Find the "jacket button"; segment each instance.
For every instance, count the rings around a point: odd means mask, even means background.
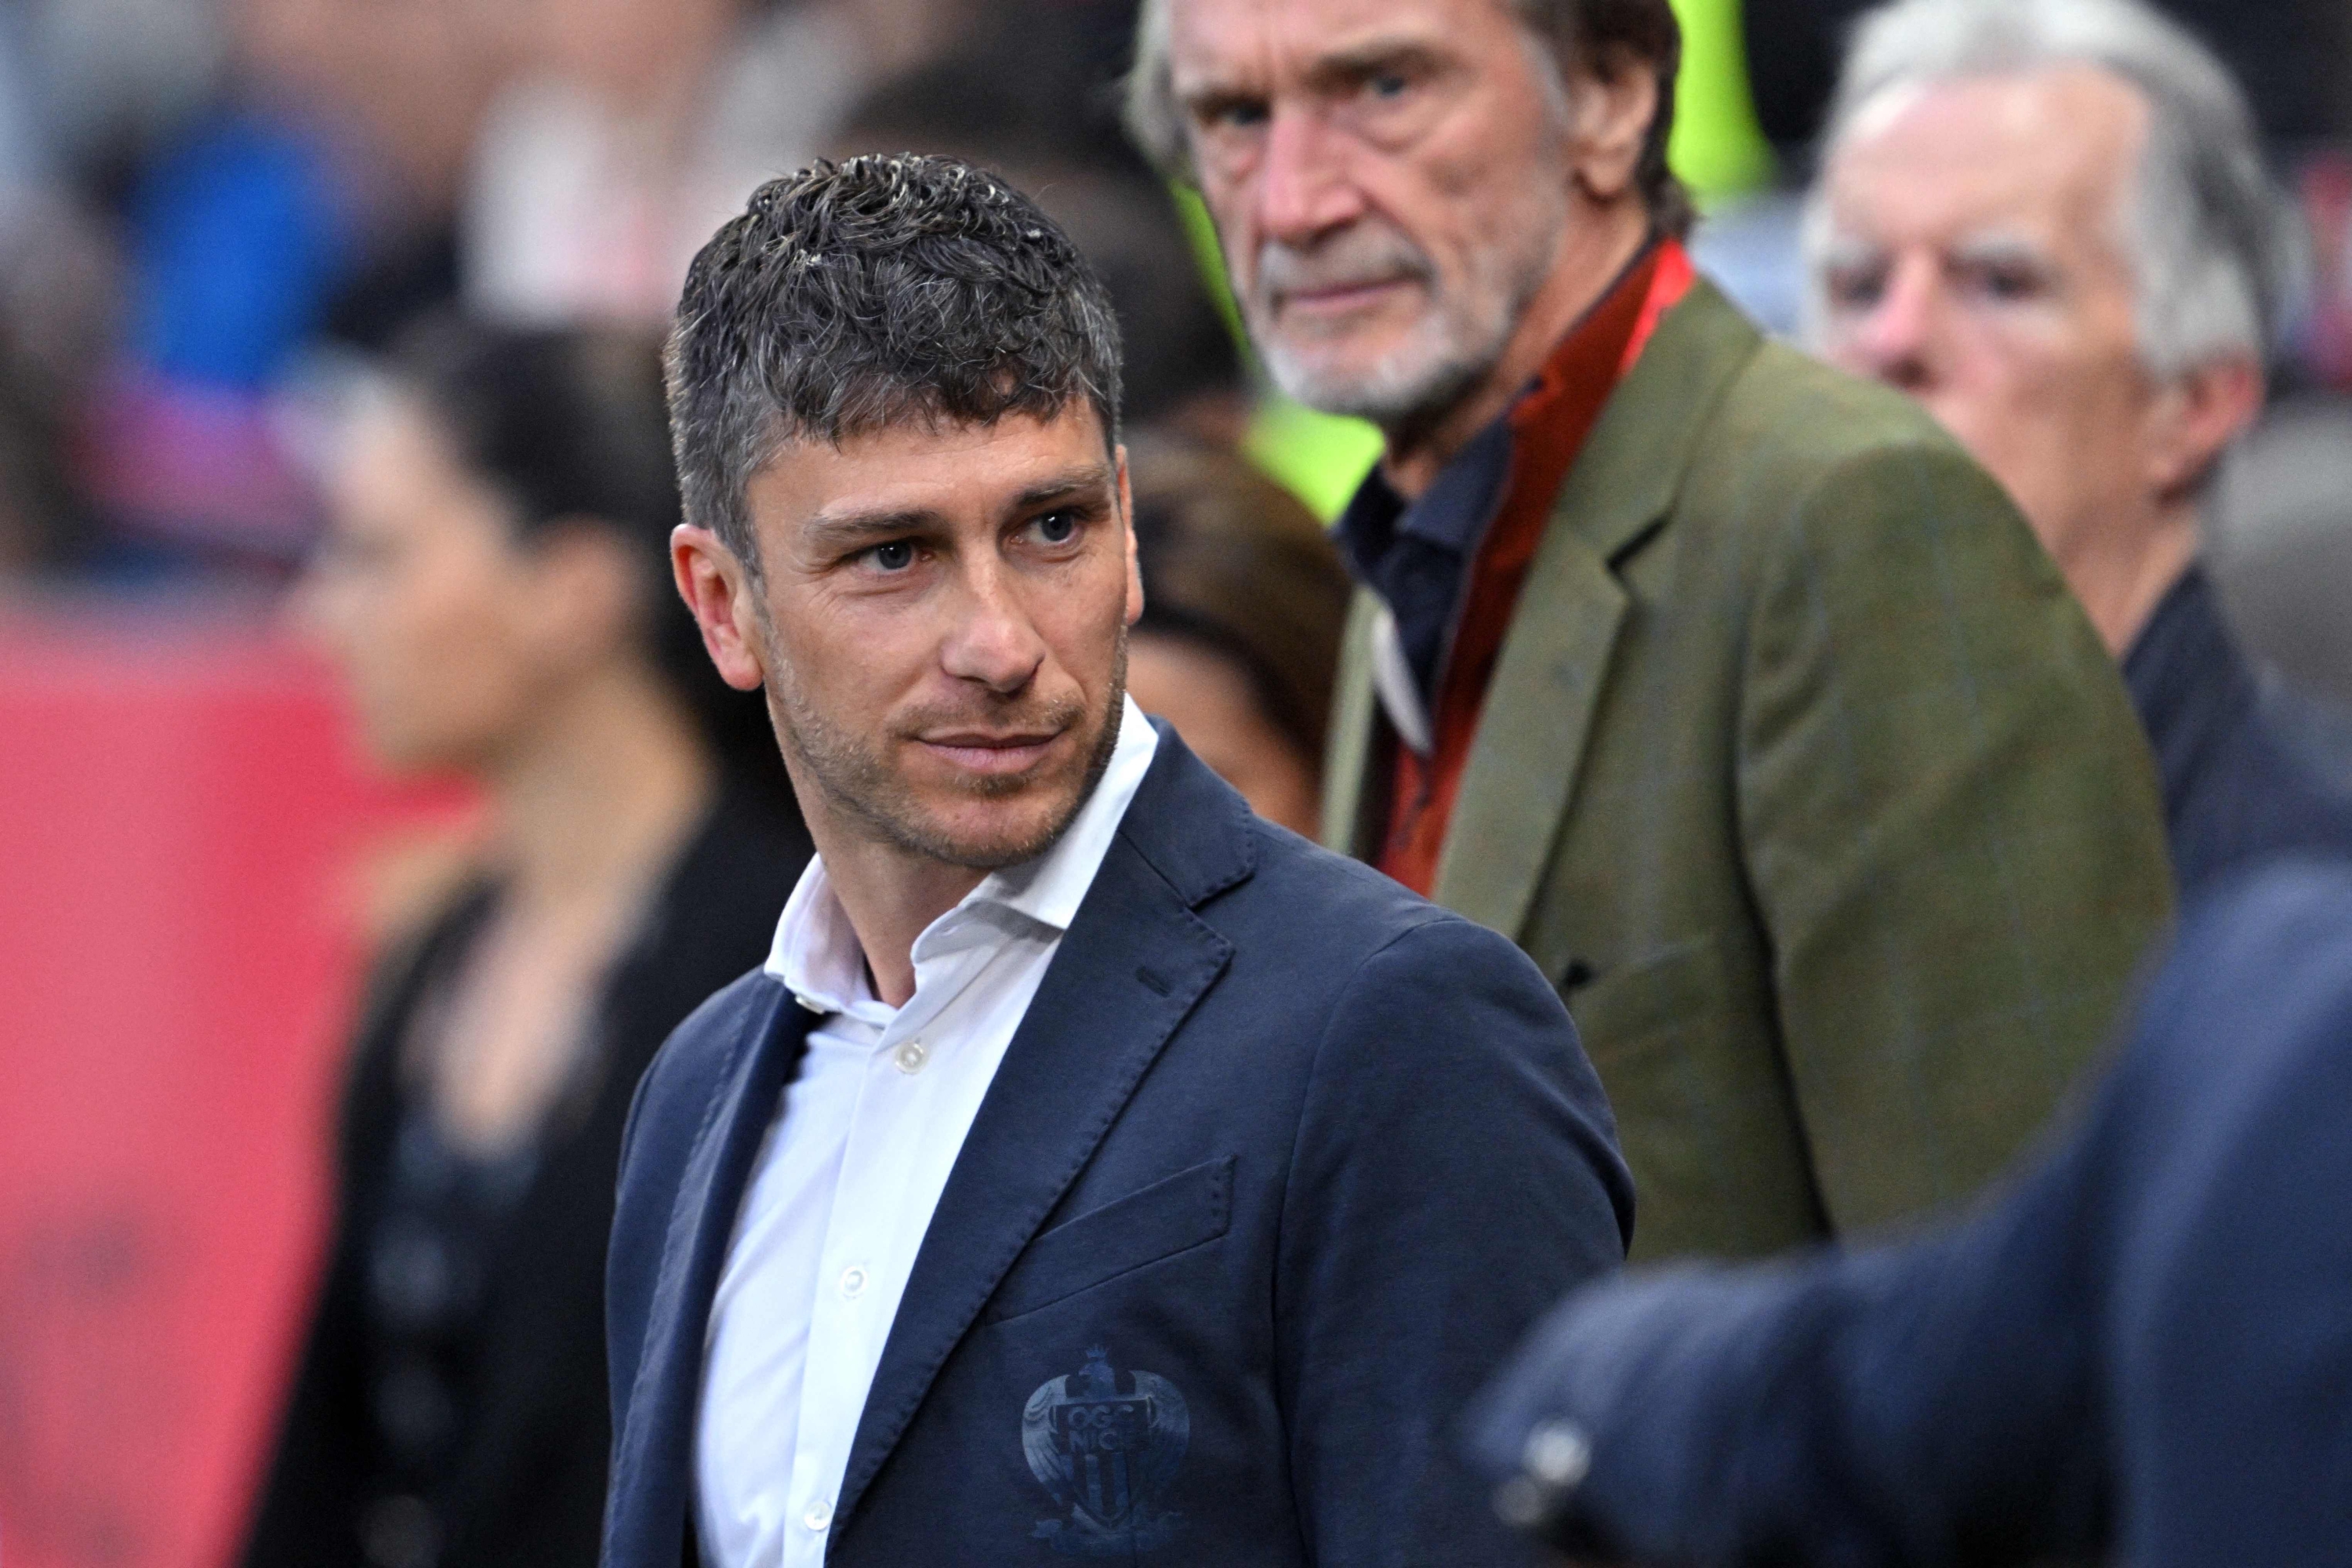
[[[1528,1436],[1523,1453],[1523,1465],[1528,1474],[1541,1485],[1555,1491],[1566,1491],[1582,1482],[1589,1469],[1591,1457],[1589,1440],[1580,1427],[1569,1421],[1558,1420],[1538,1425]]]

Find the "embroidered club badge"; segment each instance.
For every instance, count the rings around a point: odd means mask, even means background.
[[[1066,1514],[1037,1522],[1034,1534],[1064,1553],[1090,1556],[1129,1555],[1161,1546],[1172,1538],[1182,1516],[1160,1508],[1184,1456],[1189,1439],[1189,1415],[1182,1396],[1170,1381],[1146,1371],[1115,1372],[1104,1347],[1090,1348],[1081,1371],[1046,1381],[1027,1400],[1022,1421],[1023,1444],[1029,1468]]]

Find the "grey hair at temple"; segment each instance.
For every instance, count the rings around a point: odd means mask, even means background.
[[[1102,282],[1061,230],[1025,196],[991,174],[950,159],[904,154],[822,163],[761,186],[694,259],[665,357],[672,437],[686,521],[713,531],[756,578],[761,564],[745,497],[748,483],[789,442],[841,443],[903,422],[991,425],[1008,415],[1053,419],[1081,397],[1097,411],[1107,443],[1117,445],[1121,368],[1118,326]]]
[[[1972,77],[2017,74],[2072,65],[2095,66],[2126,80],[2144,97],[2150,109],[2149,137],[2126,204],[2123,239],[2137,276],[2139,355],[2150,373],[2167,381],[2219,358],[2249,355],[2266,364],[2279,339],[2303,261],[2299,239],[2265,168],[2246,100],[2223,66],[2191,35],[2137,0],[1900,0],[1865,17],[1856,31],[1829,115],[1822,161],[1825,168],[1863,109],[1892,89]],[[1811,320],[1822,320],[1823,260],[1830,239],[1824,183],[1817,183],[1804,220]]]
[[[1675,86],[1681,57],[1681,31],[1669,0],[1502,0],[1528,30],[1557,99],[1564,102],[1566,61],[1578,58],[1605,70],[1631,67],[1650,70],[1656,81],[1659,100],[1636,166],[1635,180],[1655,229],[1678,236],[1687,233],[1694,216],[1688,195],[1668,167],[1666,150],[1675,117]],[[1136,27],[1135,63],[1125,83],[1124,120],[1131,140],[1163,174],[1188,181],[1193,177],[1181,105],[1176,101],[1170,57],[1170,0],[1142,0]]]

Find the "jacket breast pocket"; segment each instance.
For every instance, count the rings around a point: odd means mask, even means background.
[[[1564,1000],[1591,1053],[1594,1037],[1610,1044],[1645,1039],[1668,1031],[1720,1001],[1722,980],[1716,940],[1704,936],[1681,940],[1591,977],[1580,973],[1563,985]]]
[[[1034,1237],[1000,1286],[986,1315],[992,1321],[1030,1312],[1223,1236],[1230,1225],[1235,1158],[1228,1156],[1181,1172],[1057,1225]]]

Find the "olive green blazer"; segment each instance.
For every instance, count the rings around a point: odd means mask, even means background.
[[[2101,1047],[2139,959],[2169,918],[2170,879],[2153,763],[2116,670],[2053,564],[1997,485],[1911,402],[1769,342],[1704,281],[1670,314],[1605,408],[1557,500],[1489,689],[1437,874],[1436,900],[1515,939],[1563,992],[1612,1102],[1638,1190],[1634,1256],[1753,1255],[1898,1217],[1969,1194],[2018,1151]],[[1324,831],[1332,847],[1362,855],[1377,843],[1395,741],[1374,697],[1371,650],[1378,603],[1360,594],[1349,626],[1327,773]]]

